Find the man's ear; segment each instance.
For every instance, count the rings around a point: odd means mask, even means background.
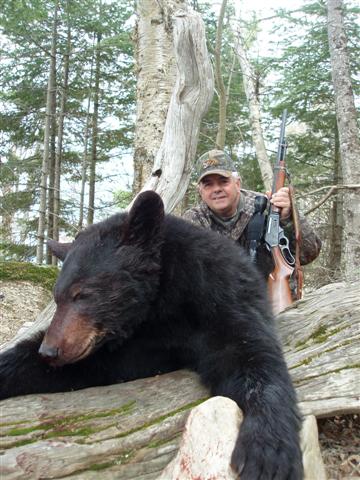
[[[72,245],[72,243],[61,243],[51,239],[47,240],[47,244],[53,255],[62,261],[63,261],[70,250]]]
[[[125,224],[122,228],[122,243],[144,245],[155,240],[159,239],[164,217],[164,205],[160,196],[153,191],[146,191],[139,194],[136,198],[132,206]]]

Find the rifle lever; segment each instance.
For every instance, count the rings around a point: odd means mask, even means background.
[[[295,266],[295,259],[290,250],[289,245],[289,241],[287,237],[285,235],[283,229],[279,229],[279,247],[284,258],[287,263],[291,266]]]

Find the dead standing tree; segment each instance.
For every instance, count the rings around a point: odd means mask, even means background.
[[[175,10],[172,17],[173,47],[176,65],[176,78],[167,113],[162,141],[156,153],[151,172],[145,182],[141,181],[142,187],[141,191],[148,190],[155,190],[163,199],[166,211],[172,211],[185,194],[189,182],[192,163],[195,156],[200,129],[200,123],[212,100],[214,85],[213,74],[206,46],[204,25],[200,15],[190,9],[186,9],[185,2],[181,9]]]

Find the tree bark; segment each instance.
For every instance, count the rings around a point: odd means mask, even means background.
[[[98,128],[99,105],[100,91],[100,67],[101,63],[100,46],[102,34],[98,32],[97,37],[95,60],[94,98],[94,109],[92,117],[92,132],[91,155],[89,167],[89,194],[87,218],[87,224],[90,225],[94,223],[95,195],[96,165],[97,160]]]
[[[53,239],[59,241],[59,227],[60,205],[61,171],[63,148],[64,125],[66,110],[66,106],[68,91],[68,85],[70,61],[71,43],[71,30],[69,16],[69,0],[66,5],[68,18],[66,51],[64,56],[63,79],[63,83],[61,91],[58,126],[57,144],[55,161],[54,184],[53,220]],[[52,265],[58,265],[58,259],[52,255]]]
[[[0,443],[2,457],[2,480],[26,478],[60,478],[64,476],[80,479],[117,478],[125,480],[130,479],[155,478],[175,455],[185,421],[190,409],[209,394],[198,383],[194,374],[181,371],[170,374],[103,388],[93,388],[67,394],[33,395],[2,401],[2,425]]]
[[[271,191],[272,180],[273,176],[272,167],[267,154],[261,124],[261,118],[260,103],[258,99],[255,82],[255,75],[250,61],[247,56],[246,49],[240,31],[237,31],[237,40],[235,48],[242,73],[244,87],[246,96],[249,106],[249,112],[252,135],[252,137],[255,148],[257,159],[259,165],[264,186],[267,191]]]
[[[343,248],[342,246],[343,232],[343,225],[344,221],[343,214],[343,196],[341,192],[333,198],[331,211],[330,214],[331,227],[330,238],[330,248],[327,263],[327,267],[331,272],[331,276],[333,280],[341,280],[341,256]],[[338,185],[343,184],[341,165],[339,139],[337,124],[335,126],[334,164],[333,184]]]
[[[2,241],[12,243],[13,239],[12,240],[12,235],[13,217],[12,212],[6,210],[3,208],[1,208],[0,222]],[[13,194],[13,186],[9,184],[5,184],[0,185],[0,198],[4,198],[8,195]],[[0,174],[3,167],[3,165],[0,157]],[[15,187],[15,192],[17,189],[17,184]],[[18,184],[18,176],[16,181]]]
[[[138,19],[135,31],[136,51],[136,60],[138,76],[137,81],[137,110],[134,149],[134,174],[133,189],[134,193],[138,193],[144,185],[151,173],[155,158],[161,142],[171,94],[175,83],[176,73],[173,39],[172,14],[186,4],[183,0],[160,1],[150,0],[138,0],[137,5]]]
[[[308,295],[305,299],[295,303],[293,308],[289,308],[277,318],[278,327],[290,373],[296,388],[301,409],[304,414],[312,414],[318,417],[324,417],[360,411],[360,287],[359,283],[335,283],[326,286]]]
[[[47,238],[54,238],[54,217],[55,181],[56,147],[57,103],[56,67],[56,62],[54,62],[52,66],[53,70],[52,77],[55,81],[51,90],[51,112],[50,117],[51,121],[50,128],[50,141],[48,177],[47,213]],[[47,245],[45,246],[46,255],[46,264],[51,264],[52,255]]]
[[[168,109],[162,142],[156,154],[152,172],[141,190],[155,190],[162,198],[167,212],[172,211],[184,195],[190,178],[191,166],[195,155],[199,135],[201,118],[207,110],[211,102],[213,93],[213,75],[206,47],[204,26],[200,15],[190,10],[179,10],[173,14],[174,47],[177,69],[177,78]]]
[[[359,131],[357,123],[357,117],[352,86],[347,49],[347,41],[342,14],[343,6],[342,0],[328,0],[327,4],[328,10],[328,34],[332,72],[332,79],[335,93],[336,113],[339,135],[343,180],[345,184],[360,184],[359,160],[360,156],[360,148]],[[358,190],[345,192],[344,201],[343,260],[344,276],[346,280],[360,278],[360,242],[359,238],[360,224],[360,194]]]
[[[84,131],[84,149],[82,158],[81,173],[80,203],[79,207],[79,211],[78,230],[83,229],[84,217],[85,193],[87,172],[88,168],[88,152],[89,134],[91,122],[91,116],[90,111],[91,103],[93,75],[94,57],[94,52],[95,38],[94,36],[93,45],[93,54],[91,60],[90,76],[89,80],[88,97],[87,105],[85,126]]]
[[[147,480],[156,478],[169,461],[175,456],[184,424],[190,409],[208,397],[208,391],[201,386],[196,375],[185,371],[177,371],[169,374],[106,387],[97,387],[69,393],[31,395],[1,401],[2,421],[0,444],[2,464],[2,480],[30,478],[47,478],[96,479],[128,479]],[[360,378],[360,284],[330,284],[295,304],[277,318],[278,326],[290,372],[296,388],[302,414],[323,417],[341,414],[359,412]],[[43,319],[51,317],[53,310],[50,305]]]
[[[52,109],[52,99],[55,86],[56,59],[57,27],[58,1],[55,2],[52,36],[50,59],[49,75],[48,80],[45,121],[44,134],[44,145],[43,158],[41,172],[40,196],[39,215],[37,233],[36,261],[39,265],[43,263],[44,253],[44,245],[46,225],[47,184],[48,180],[49,159]]]
[[[219,15],[216,35],[215,56],[215,78],[218,91],[219,103],[219,123],[217,135],[216,140],[216,147],[221,150],[223,150],[225,146],[226,134],[226,118],[227,98],[226,91],[222,75],[221,68],[221,51],[222,39],[223,23],[227,2],[227,0],[223,0],[221,6]]]

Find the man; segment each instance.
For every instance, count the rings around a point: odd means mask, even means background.
[[[259,193],[241,189],[241,180],[229,155],[219,150],[213,150],[201,156],[197,162],[198,178],[198,189],[202,203],[184,213],[184,218],[200,226],[216,231],[220,234],[230,237],[248,250],[250,249],[250,237],[249,233],[252,219],[256,211],[257,202],[265,197],[264,204],[269,203],[264,195]],[[288,187],[283,187],[271,197],[270,203],[281,209],[280,218],[280,224],[289,241],[291,253],[295,253],[295,237],[291,211],[291,201]],[[300,224],[302,239],[300,253],[300,262],[302,266],[314,260],[319,254],[322,243],[305,218],[300,216]],[[273,264],[271,255],[262,241],[257,250],[257,264],[266,278],[273,269]]]

